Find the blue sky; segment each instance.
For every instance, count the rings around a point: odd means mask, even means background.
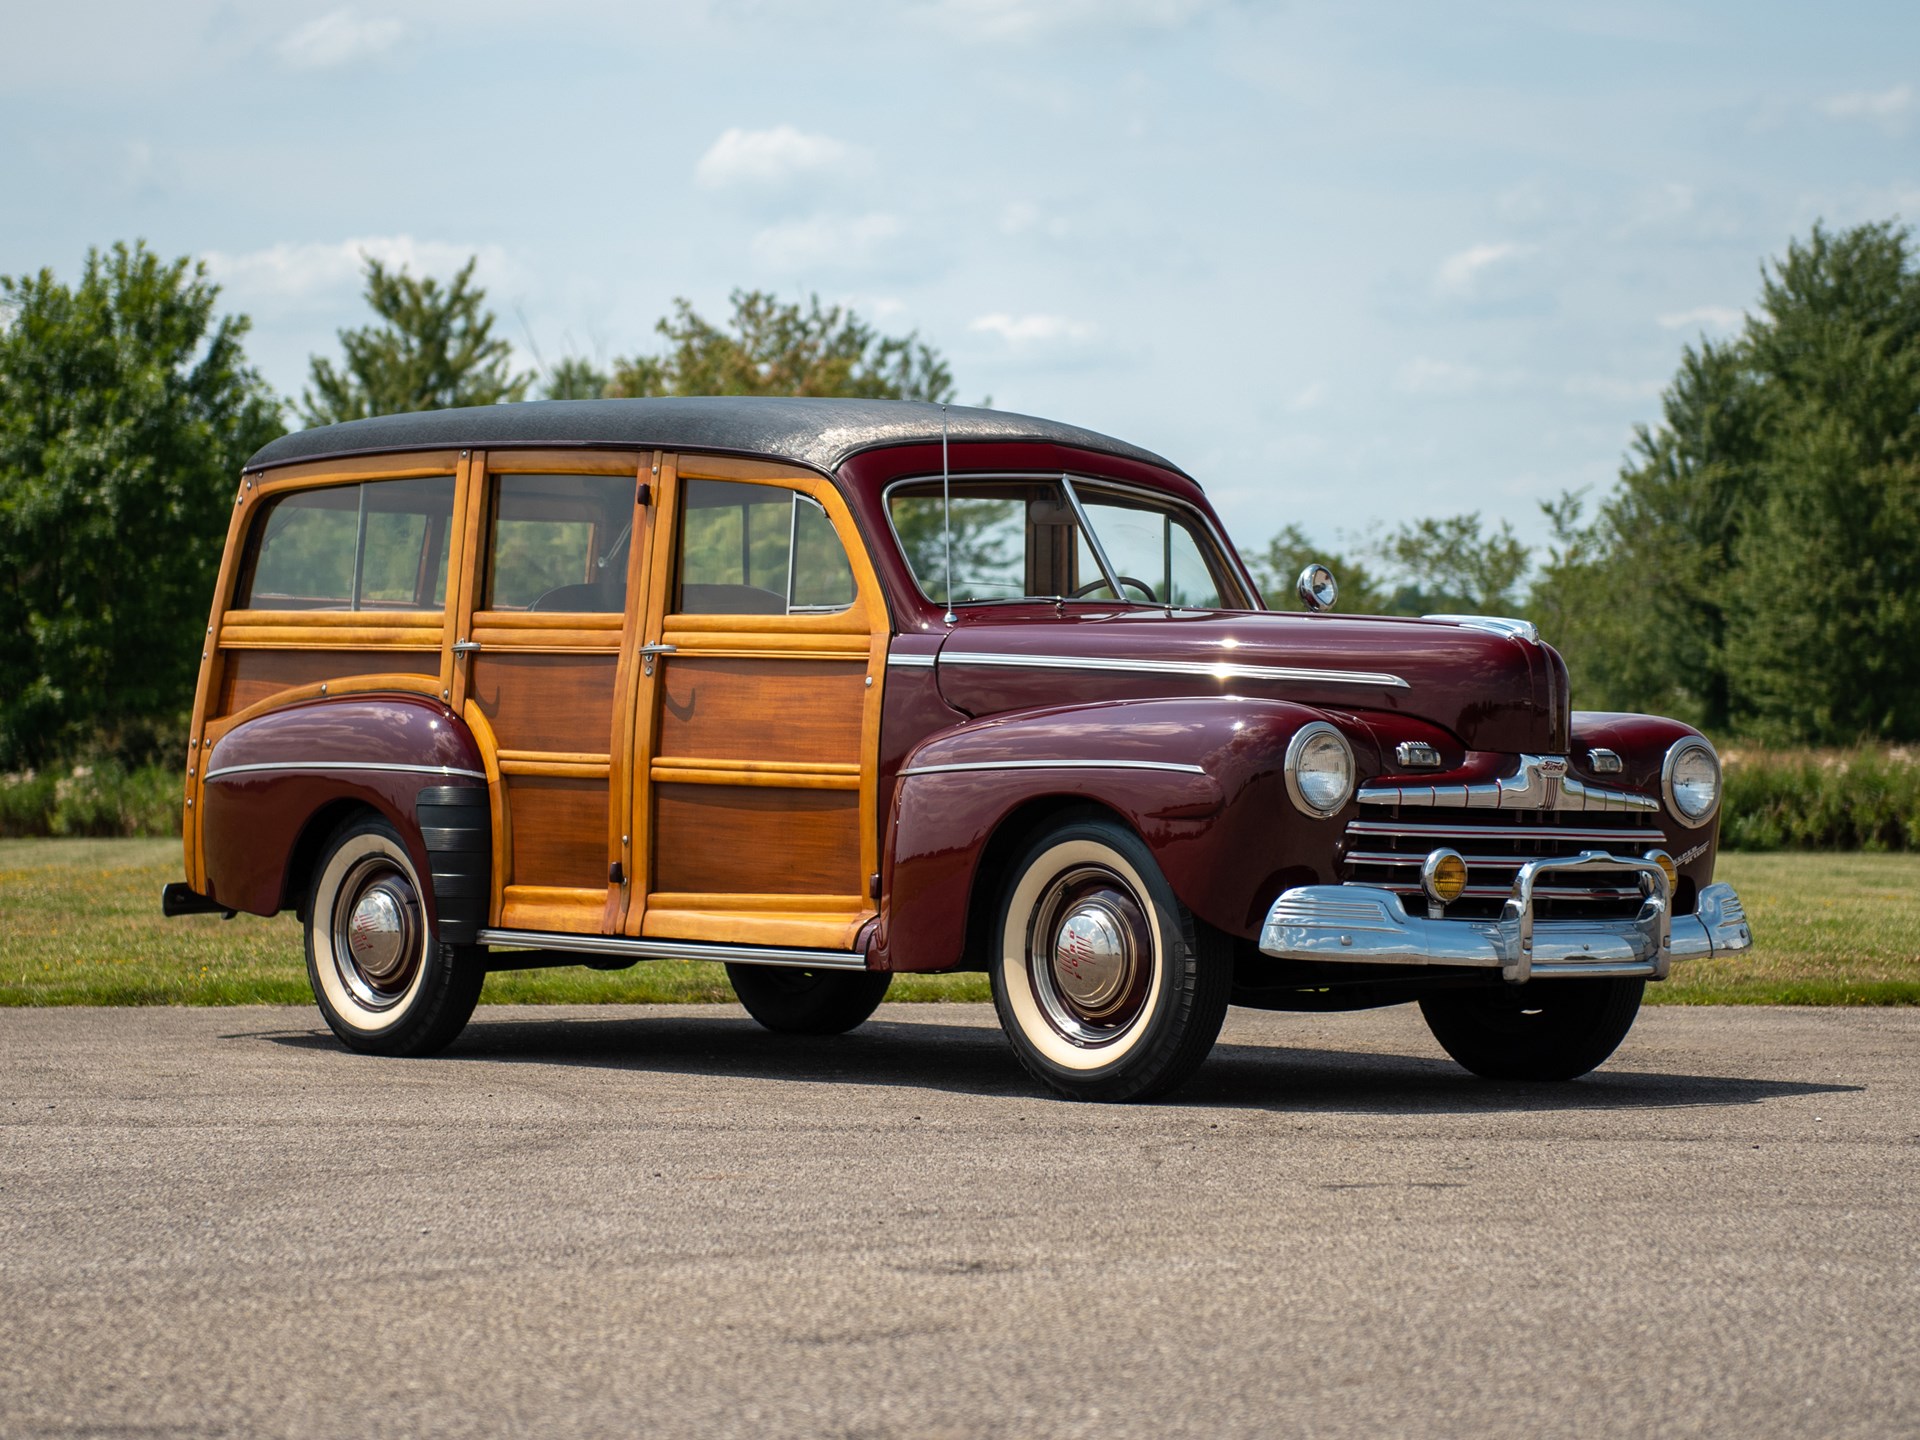
[[[681,295],[716,317],[734,286],[847,303],[891,333],[915,329],[950,358],[964,398],[1087,424],[1158,449],[1201,478],[1246,549],[1291,520],[1327,544],[1414,516],[1478,509],[1542,537],[1536,502],[1584,485],[1603,492],[1689,339],[1728,333],[1759,290],[1758,264],[1815,223],[1920,217],[1920,6],[1909,4],[1260,4],[1221,0],[905,0],[897,5],[729,0],[652,5],[461,3],[24,5],[6,0],[0,77],[0,273],[75,272],[87,246],[140,235],[165,254],[200,254],[256,329],[249,349],[277,389],[297,394],[310,356],[360,320],[359,251],[446,274],[471,252],[523,360],[653,349],[652,323]]]

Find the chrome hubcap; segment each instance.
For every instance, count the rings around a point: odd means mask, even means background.
[[[1104,868],[1088,866],[1068,871],[1056,879],[1042,895],[1029,930],[1027,956],[1029,977],[1043,1013],[1056,1032],[1074,1044],[1093,1047],[1118,1039],[1144,1009],[1153,963],[1152,931],[1143,906],[1123,878]]]
[[[387,859],[376,856],[362,861],[347,874],[338,893],[332,928],[334,964],[342,982],[360,1003],[372,1009],[386,1009],[403,998],[418,973],[424,951],[424,924],[418,899],[408,878]]]

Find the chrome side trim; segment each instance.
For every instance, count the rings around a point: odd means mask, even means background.
[[[886,663],[889,667],[896,666],[912,668],[934,668],[938,656],[934,653],[895,653],[889,652]]]
[[[1719,882],[1701,889],[1694,915],[1669,917],[1664,876],[1652,862],[1589,851],[1573,861],[1534,861],[1517,877],[1506,908],[1498,920],[1450,920],[1411,916],[1397,893],[1379,887],[1322,885],[1297,887],[1283,893],[1270,908],[1260,934],[1260,951],[1273,957],[1309,961],[1499,969],[1506,980],[1520,984],[1531,978],[1609,975],[1665,979],[1671,961],[1737,953],[1751,948],[1752,936],[1741,902],[1731,886]],[[1632,920],[1535,921],[1532,912],[1535,876],[1579,868],[1636,870],[1647,876],[1653,892]]]
[[[1658,811],[1661,807],[1657,798],[1595,786],[1568,776],[1566,757],[1522,754],[1514,776],[1488,782],[1379,785],[1364,787],[1358,792],[1359,803],[1407,807],[1567,811]]]
[[[266,762],[226,766],[209,770],[205,777],[208,782],[235,774],[282,771],[317,772],[323,773],[351,772],[417,773],[436,776],[470,778],[485,782],[488,778],[485,772],[453,767],[379,762]]]
[[[1476,629],[1508,638],[1524,640],[1535,644],[1539,643],[1539,633],[1535,623],[1519,618],[1443,613],[1421,615],[1422,620],[1450,623],[1468,628]]]
[[[731,945],[679,940],[651,940],[626,937],[492,929],[480,929],[476,938],[481,945],[516,947],[635,959],[680,959],[809,968],[866,970],[866,958],[860,953],[746,945]]]
[[[905,768],[898,772],[901,777],[939,773],[1005,770],[1107,769],[1149,770],[1206,775],[1204,767],[1192,763],[1118,759],[1110,760],[1068,759],[1022,759],[969,762],[941,763]]]
[[[940,654],[939,664],[1015,668],[1036,668],[1160,675],[1198,676],[1219,679],[1281,680],[1364,685],[1411,689],[1405,678],[1389,673],[1251,665],[1224,662],[1153,660],[1109,660],[1084,656],[1024,655],[989,652],[946,652]]]

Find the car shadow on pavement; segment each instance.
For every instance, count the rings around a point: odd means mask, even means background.
[[[476,1019],[440,1061],[557,1065],[788,1082],[932,1089],[967,1094],[1038,1097],[1047,1093],[1025,1074],[998,1030],[989,1026],[876,1020],[845,1036],[812,1037],[771,1034],[743,1016],[657,1014],[498,1020]],[[1613,1065],[1571,1083],[1489,1082],[1472,1076],[1444,1057],[1221,1043],[1193,1079],[1161,1104],[1187,1107],[1390,1114],[1570,1111],[1748,1105],[1784,1097],[1850,1092],[1864,1087],[1755,1077],[1645,1072]],[[269,1032],[248,1036],[299,1049],[342,1051],[329,1031],[304,1032]]]

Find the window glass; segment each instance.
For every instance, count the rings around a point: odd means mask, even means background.
[[[1114,600],[1093,544],[1059,481],[962,478],[951,484],[951,548],[952,598],[957,603],[1026,598]],[[1210,608],[1245,605],[1225,559],[1197,516],[1147,498],[1123,497],[1083,480],[1074,484],[1092,531],[1122,580],[1122,602]],[[938,603],[947,598],[947,503],[941,481],[936,479],[897,487],[888,496],[889,513],[907,561],[923,593]]]
[[[627,564],[635,502],[636,480],[626,475],[512,474],[493,477],[494,501],[486,609],[575,613],[618,613],[625,610]]]
[[[702,614],[783,614],[837,611],[852,604],[856,593],[850,562],[826,512],[812,499],[783,487],[694,479],[686,482],[681,526],[679,612]]]
[[[1222,608],[1221,586],[1209,569],[1188,521],[1165,510],[1116,500],[1089,491],[1081,496],[1088,519],[1121,583],[1124,598],[1192,608]],[[1081,573],[1096,577],[1100,573],[1097,563],[1088,553]],[[1111,597],[1111,588],[1103,583],[1094,594]]]
[[[426,610],[444,607],[454,485],[452,475],[371,482],[301,491],[269,501],[254,524],[235,602],[239,608],[321,610]]]

